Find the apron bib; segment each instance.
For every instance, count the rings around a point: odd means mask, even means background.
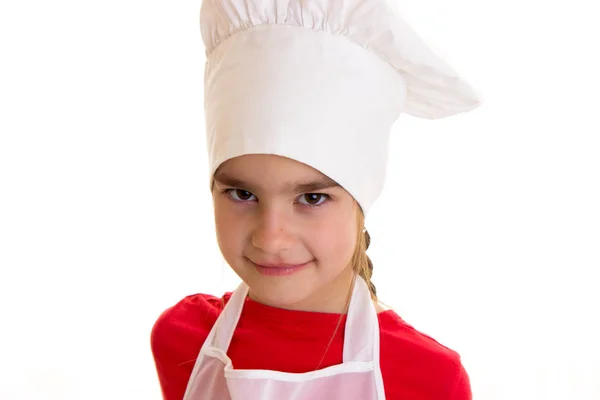
[[[248,370],[234,369],[231,360],[226,354],[242,311],[249,288],[243,281],[234,292],[212,328],[200,351],[186,389],[184,400],[366,400],[385,400],[384,387],[379,362],[379,325],[376,310],[371,299],[369,290],[363,278],[357,276],[350,301],[345,329],[342,363],[322,369],[305,373],[290,373],[267,370]]]

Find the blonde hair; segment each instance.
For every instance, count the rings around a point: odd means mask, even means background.
[[[373,300],[378,301],[376,288],[371,280],[373,272],[373,264],[366,252],[370,245],[371,238],[368,232],[364,226],[365,219],[364,214],[360,206],[357,204],[358,208],[357,225],[357,241],[354,252],[350,264],[355,272],[364,279],[368,286]]]

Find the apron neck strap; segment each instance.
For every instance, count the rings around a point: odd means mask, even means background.
[[[361,276],[356,276],[345,327],[343,354],[343,361],[372,361],[379,356],[375,350],[375,343],[379,348],[379,325],[376,310],[367,284]]]

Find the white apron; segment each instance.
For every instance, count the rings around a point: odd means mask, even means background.
[[[234,369],[227,352],[248,292],[248,286],[243,283],[235,290],[213,327],[200,351],[186,389],[184,400],[360,400],[385,400],[383,382],[379,362],[379,327],[377,314],[366,283],[362,278],[356,277],[346,321],[342,363],[319,370],[305,373],[290,373],[267,370],[248,370]],[[269,348],[264,348],[264,354],[268,357]]]

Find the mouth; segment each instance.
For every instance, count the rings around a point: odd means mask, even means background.
[[[307,262],[302,264],[274,265],[263,265],[255,263],[249,259],[250,262],[260,274],[267,276],[284,276],[293,274],[297,272],[306,268],[311,262]]]

